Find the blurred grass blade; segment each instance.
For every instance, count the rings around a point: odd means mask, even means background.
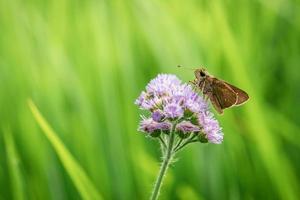
[[[54,149],[61,161],[64,167],[71,178],[76,187],[80,194],[83,199],[102,199],[102,198],[89,178],[85,172],[82,168],[76,161],[69,151],[67,149],[62,142],[57,136],[57,135],[50,126],[41,114],[38,109],[33,102],[29,100],[28,104],[35,119],[43,131],[43,132],[49,141],[52,145]]]
[[[197,194],[197,192],[191,187],[187,185],[183,185],[179,187],[176,192],[178,197],[183,200],[187,199],[192,200],[202,200],[203,198]]]
[[[14,142],[11,132],[7,129],[4,132],[4,138],[7,156],[8,169],[9,169],[10,176],[11,182],[11,186],[13,197],[13,199],[17,200],[21,200],[26,199],[25,197],[23,185],[21,172],[19,166],[19,159],[17,151]]]

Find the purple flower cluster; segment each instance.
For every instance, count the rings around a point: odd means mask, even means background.
[[[223,136],[218,121],[214,118],[212,113],[208,109],[208,105],[201,96],[193,90],[191,86],[180,81],[175,75],[159,74],[157,77],[150,81],[150,83],[146,86],[146,90],[142,92],[135,102],[141,109],[150,111],[151,115],[149,118],[143,117],[139,127],[140,131],[151,134],[161,132],[167,132],[171,130],[173,122],[176,121],[176,125],[175,130],[184,134],[195,133],[202,134],[208,142],[218,144],[222,142]]]
[[[157,122],[155,121],[151,118],[147,118],[141,117],[143,118],[140,124],[139,130],[143,132],[150,133],[154,133],[154,132],[159,130],[163,131],[167,131],[171,129],[171,123],[167,122]]]

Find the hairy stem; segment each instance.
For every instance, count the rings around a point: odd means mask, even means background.
[[[160,135],[158,138],[165,149],[166,147],[167,149],[167,146],[164,140]]]
[[[183,141],[183,138],[180,138],[176,145],[175,144],[173,150],[174,148],[174,150],[178,148]]]
[[[172,150],[174,145],[175,135],[175,128],[177,123],[175,122],[172,127],[172,131],[171,131],[167,146],[166,152],[164,156],[162,164],[157,178],[153,189],[152,194],[150,199],[153,200],[157,200],[160,191],[161,185],[162,187],[163,180],[165,176],[170,163],[171,163],[172,159],[174,155]]]

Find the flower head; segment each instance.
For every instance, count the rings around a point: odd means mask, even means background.
[[[211,143],[218,144],[222,143],[223,139],[223,135],[221,127],[219,125],[218,121],[215,119],[214,118],[212,113],[207,111],[208,112],[204,112],[198,115],[199,124],[201,124],[203,131],[204,135],[205,135],[207,140]]]
[[[193,133],[198,134],[200,131],[200,127],[191,123],[192,122],[187,121],[184,121],[180,122],[180,123],[176,125],[176,131],[180,138],[185,138],[189,137],[191,133]]]
[[[147,118],[143,117],[142,121],[141,121],[139,126],[139,130],[145,133],[147,133],[151,135],[155,134],[155,136],[159,135],[161,131],[169,130],[171,128],[171,124],[167,122],[157,122],[155,121],[151,118]]]
[[[180,131],[184,133],[194,132],[198,132],[200,131],[200,127],[191,123],[192,122],[187,121],[184,121],[180,122],[178,125],[177,123],[176,130],[179,131]]]
[[[184,110],[180,104],[176,103],[168,103],[164,106],[164,110],[163,110],[167,118],[172,119],[179,118],[177,117],[182,117],[184,112]]]
[[[152,94],[159,96],[170,95],[173,91],[177,91],[176,90],[175,88],[181,84],[181,82],[175,75],[159,74],[156,78],[150,81],[150,82],[146,87],[146,89],[147,93]]]
[[[139,130],[146,133],[160,132],[163,131],[167,132],[171,130],[176,120],[176,132],[185,134],[192,133],[197,134],[201,131],[201,135],[205,137],[205,139],[211,143],[220,144],[224,138],[218,122],[213,115],[208,109],[209,107],[206,101],[196,92],[193,89],[190,85],[182,83],[175,75],[159,74],[157,77],[150,81],[150,83],[146,86],[146,90],[142,92],[135,102],[141,109],[148,110],[151,114],[149,118],[143,118],[140,124]]]
[[[154,111],[153,111],[151,116],[154,121],[159,122],[163,120],[165,116],[163,112],[160,110],[156,110]]]

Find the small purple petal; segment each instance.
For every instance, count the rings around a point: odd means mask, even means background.
[[[184,133],[196,132],[200,131],[200,128],[197,126],[188,121],[184,121],[180,122],[176,127],[176,130],[179,131],[183,132]]]
[[[135,100],[135,104],[139,106],[141,106],[145,100],[146,98],[147,92],[146,94],[143,90],[139,97]]]
[[[171,130],[171,125],[172,127],[171,123],[167,122],[163,122],[159,123],[161,125],[159,125],[161,130],[166,131]]]
[[[200,125],[203,129],[203,131],[206,136],[206,137],[210,143],[218,144],[222,143],[223,139],[223,135],[221,127],[219,125],[218,121],[216,120],[211,112],[207,111],[207,112],[200,113],[198,116],[199,123]]]
[[[221,144],[223,140],[223,135],[221,134],[210,134],[206,136],[208,137],[207,138],[210,143],[217,144]]]
[[[139,129],[137,130],[147,133],[152,133],[157,130],[170,130],[171,126],[171,124],[167,122],[162,122],[160,123],[156,122],[151,118],[142,118],[144,119],[140,122]]]
[[[182,117],[184,112],[183,107],[176,103],[169,103],[171,104],[167,104],[164,108],[164,111],[166,115],[167,118],[169,118],[173,119],[178,117]]]
[[[139,128],[138,130],[143,132],[150,133],[154,132],[154,131],[159,129],[158,123],[153,121],[152,118],[147,118],[149,119],[143,119],[140,123]]]
[[[175,75],[159,74],[155,79],[151,80],[149,84],[147,85],[146,90],[148,93],[152,93],[156,95],[162,95],[169,94],[171,89],[181,84],[181,82]]]
[[[165,117],[162,111],[160,110],[155,110],[152,114],[152,119],[157,122],[159,122]]]
[[[135,104],[139,106],[141,108],[139,109],[149,110],[153,109],[157,107],[162,104],[163,100],[162,98],[155,96],[149,94],[143,91],[140,96],[136,99]]]

